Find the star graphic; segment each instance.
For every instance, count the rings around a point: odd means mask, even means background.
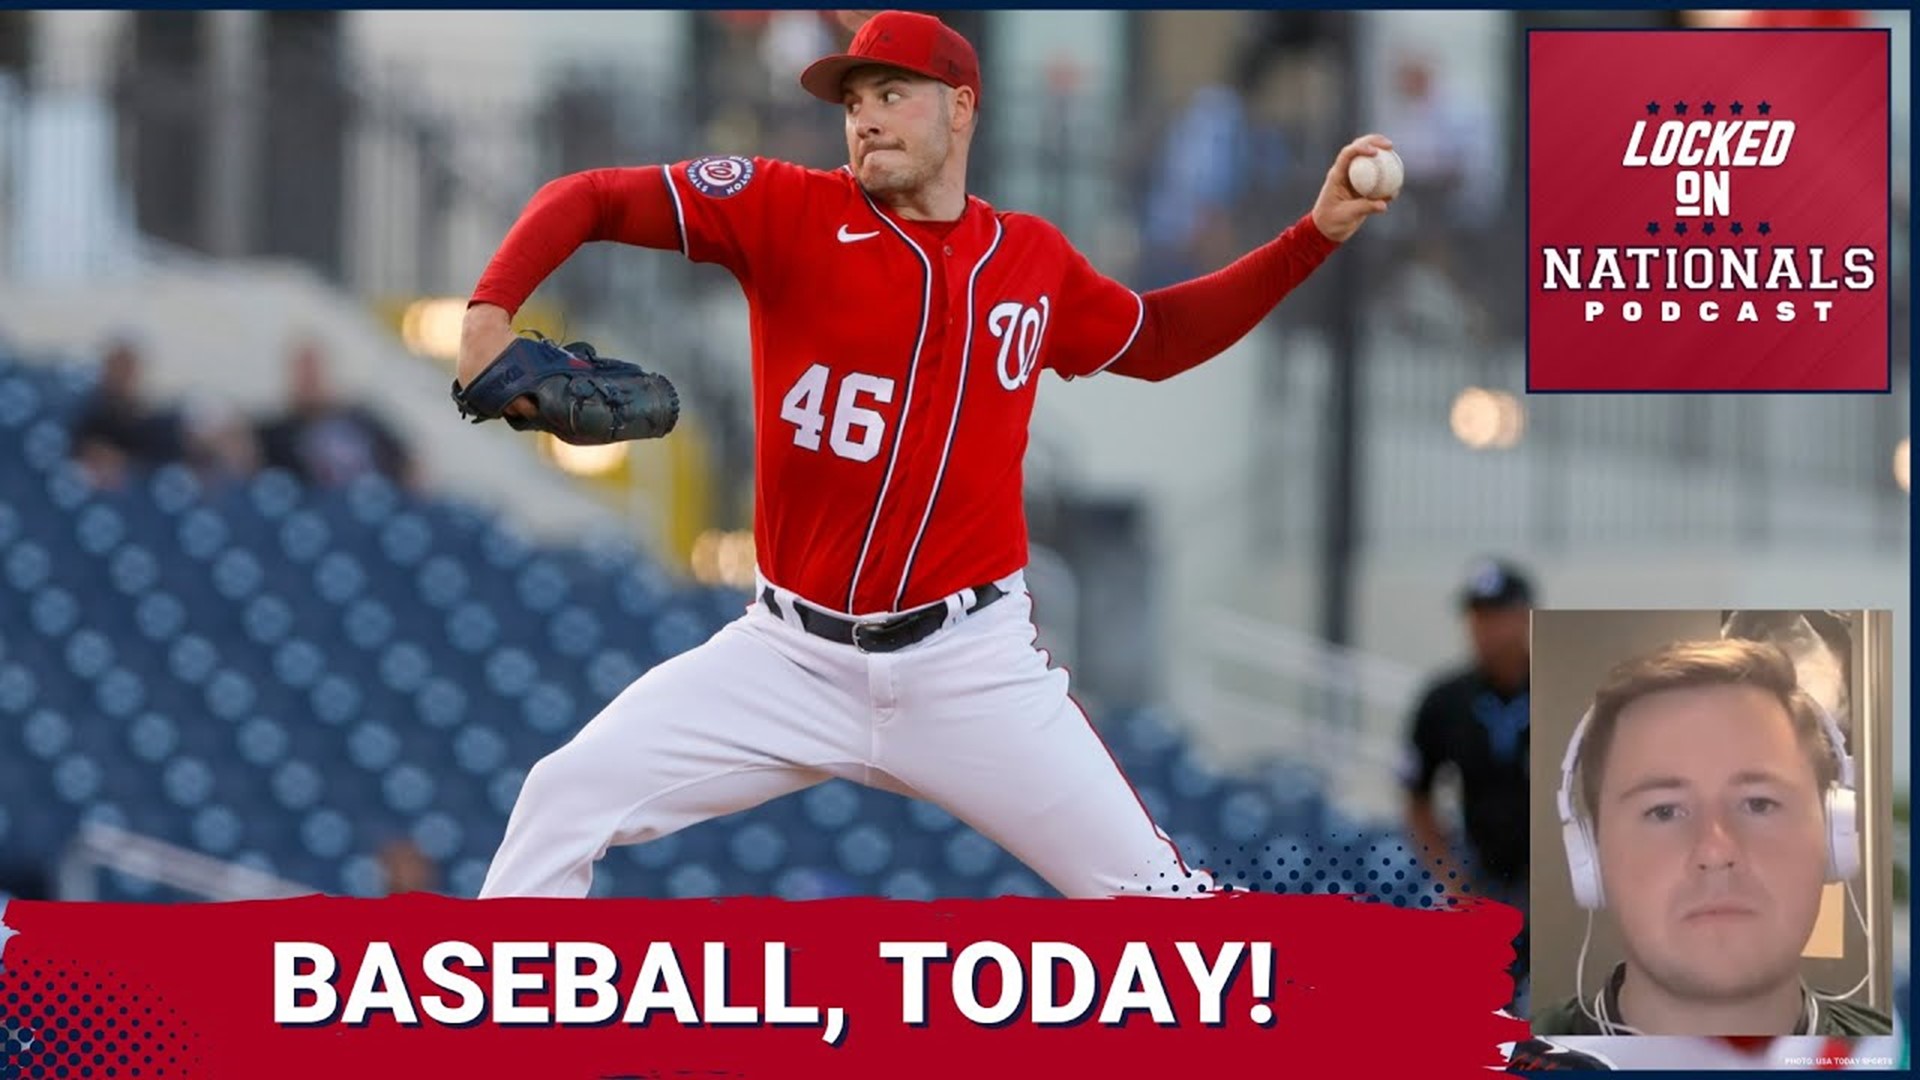
[[[1771,104],[1763,100],[1758,106],[1758,111],[1762,116],[1766,116],[1770,114],[1772,108]]]
[[[1686,235],[1688,230],[1685,222],[1678,222],[1674,227],[1674,232],[1679,235]]]
[[[1653,101],[1649,101],[1646,106],[1646,111],[1649,116],[1657,115],[1659,111],[1659,106],[1657,102]]]
[[[1772,230],[1769,222],[1761,222],[1758,226],[1758,232],[1762,235],[1769,235]]]
[[[1715,232],[1715,225],[1710,221],[1706,221],[1701,228],[1702,232],[1707,235],[1713,235]]]
[[[1659,223],[1650,221],[1647,225],[1646,230],[1650,236],[1659,234],[1660,228]]]
[[[1705,115],[1713,115],[1717,106],[1712,102],[1708,101],[1701,106],[1701,112]]]
[[[1740,235],[1744,230],[1743,225],[1737,221],[1731,224],[1730,227],[1731,232],[1736,235]]]
[[[1683,101],[1676,103],[1673,107],[1674,112],[1678,115],[1686,116],[1688,105]]]
[[[1742,114],[1744,107],[1742,103],[1736,100],[1730,106],[1730,110],[1733,115],[1738,116]]]

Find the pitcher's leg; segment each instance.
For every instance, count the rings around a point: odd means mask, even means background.
[[[805,665],[763,636],[743,627],[744,618],[728,626],[707,643],[656,666],[627,688],[570,741],[537,763],[527,776],[480,896],[586,896],[594,864],[610,846],[651,840],[704,820],[742,810],[827,779],[822,768],[846,760],[850,706],[834,680],[816,662]]]
[[[1168,836],[1156,825],[1114,759],[1068,691],[1068,673],[1049,667],[1046,656],[1034,648],[1028,598],[1012,596],[950,631],[952,638],[926,650],[900,653],[900,684],[911,688],[898,721],[882,729],[880,764],[912,787],[997,843],[1068,897],[1098,897],[1132,893],[1189,897],[1213,886],[1209,877],[1186,866]]]
[[[1209,877],[1185,865],[1171,839],[1154,823],[1135,792],[1076,706],[1070,701],[1039,722],[1005,724],[1004,736],[973,758],[956,746],[946,766],[931,777],[915,770],[913,784],[920,791],[1009,852],[1067,897],[1080,898],[1142,893],[1187,896],[1212,887]]]

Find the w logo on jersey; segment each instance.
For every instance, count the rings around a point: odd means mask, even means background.
[[[1000,342],[997,369],[1002,386],[1009,391],[1017,390],[1027,383],[1037,365],[1050,316],[1050,299],[1043,294],[1035,307],[1015,301],[1002,302],[991,309],[987,320],[989,332]]]

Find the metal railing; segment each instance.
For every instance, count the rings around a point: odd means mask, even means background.
[[[99,875],[107,870],[170,888],[193,898],[215,901],[287,898],[312,894],[320,891],[254,868],[229,862],[104,823],[84,823],[58,863],[55,898],[64,901],[89,901],[99,899]]]
[[[1327,796],[1345,812],[1365,817],[1389,816],[1399,811],[1397,774],[1404,743],[1404,717],[1423,683],[1422,673],[1402,663],[1355,649],[1332,645],[1314,634],[1225,608],[1215,608],[1199,621],[1206,628],[1190,684],[1175,689],[1174,702],[1181,713],[1201,721],[1239,770],[1276,760],[1315,770],[1328,779]]]

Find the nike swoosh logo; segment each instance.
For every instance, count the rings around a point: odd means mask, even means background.
[[[880,235],[879,231],[860,233],[852,233],[848,231],[848,227],[843,224],[839,229],[837,235],[838,240],[843,243],[851,243],[866,240]]]

